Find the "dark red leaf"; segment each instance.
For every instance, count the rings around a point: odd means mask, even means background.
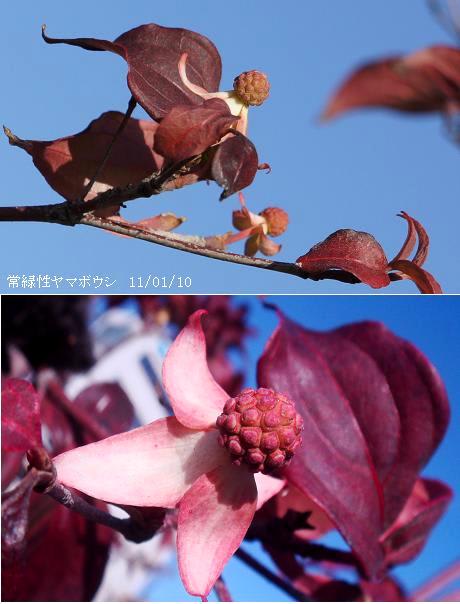
[[[15,488],[2,495],[2,563],[8,566],[15,562],[20,555],[25,545],[25,535],[27,530],[30,499],[34,488],[40,479],[40,474],[37,470],[33,469],[24,476],[24,477]]]
[[[85,130],[77,134],[51,141],[38,141],[22,140],[6,131],[11,144],[21,147],[31,155],[36,166],[51,187],[66,199],[74,200],[79,198],[85,186],[96,172],[113,137],[123,118],[122,113],[112,111],[104,113],[98,118],[91,122]],[[151,121],[130,118],[114,146],[107,162],[97,179],[86,199],[91,199],[101,192],[113,187],[120,187],[140,181],[162,167],[164,159],[153,151],[154,138],[158,125]]]
[[[45,41],[49,43],[64,43],[82,47],[88,50],[106,50],[122,56],[128,62],[128,85],[135,99],[153,119],[162,119],[174,106],[183,104],[194,105],[201,104],[202,99],[185,87],[179,76],[178,63],[182,54],[187,52],[187,75],[191,82],[210,92],[218,91],[221,75],[221,61],[219,53],[213,43],[203,35],[185,29],[164,27],[154,24],[147,24],[133,29],[123,34],[113,42],[91,38],[69,39],[54,39],[44,36]]]
[[[349,272],[361,281],[375,288],[381,288],[389,285],[390,281],[387,272],[388,261],[382,248],[373,236],[365,232],[343,229],[333,233],[323,241],[312,247],[309,252],[297,259],[297,264],[305,271],[313,275],[319,275],[325,271],[337,269]]]
[[[198,106],[182,105],[175,106],[163,119],[156,133],[154,145],[155,151],[173,163],[181,161],[201,153],[211,146],[218,142],[230,127],[235,126],[239,118],[232,115],[227,104],[222,99],[211,99]]]
[[[389,264],[391,265],[394,262],[401,259],[406,259],[409,257],[413,250],[417,241],[417,232],[415,226],[416,221],[404,211],[397,215],[405,219],[407,223],[408,230],[406,238],[400,250],[392,260]]]
[[[219,145],[213,159],[211,171],[212,177],[224,190],[221,195],[220,199],[222,200],[250,185],[253,181],[257,172],[259,162],[257,152],[255,147],[249,139],[242,135],[237,135],[229,138]]]
[[[234,366],[226,355],[225,351],[221,351],[216,354],[208,358],[208,366],[214,378],[225,391],[231,396],[235,396],[240,393],[243,387],[244,376],[242,372],[237,371]]]
[[[43,495],[34,494],[31,501],[27,528],[20,551],[7,567],[3,567],[2,582],[3,594],[9,594],[8,599],[19,601],[87,601],[91,600],[101,581],[108,555],[112,532],[103,527],[89,522]],[[117,385],[101,384],[85,389],[73,403],[92,412],[92,416],[108,430],[123,431],[132,426],[132,408],[123,391]],[[41,406],[41,417],[44,427],[45,443],[51,454],[55,455],[92,439],[59,408],[45,397]]]
[[[400,421],[398,440],[398,454],[392,466],[387,472],[383,485],[385,500],[385,527],[391,525],[403,507],[412,490],[419,473],[430,458],[444,436],[449,420],[449,406],[445,387],[438,373],[428,359],[413,345],[394,334],[381,323],[363,322],[345,326],[332,332],[347,339],[374,361],[385,378],[397,409]],[[374,421],[380,426],[385,420],[382,413],[376,413]]]
[[[305,427],[302,449],[296,454],[286,473],[287,478],[298,488],[314,500],[327,514],[354,550],[367,574],[372,577],[378,577],[383,569],[383,553],[378,540],[382,527],[381,513],[382,505],[381,490],[368,448],[349,402],[345,397],[309,331],[282,317],[280,324],[270,339],[258,366],[258,380],[260,385],[270,387],[289,395],[295,402],[304,419]]]
[[[81,392],[75,399],[73,404],[86,410],[109,435],[115,434],[129,430],[132,426],[134,418],[134,409],[130,401],[125,392],[119,384],[113,383],[102,383],[90,386]],[[87,436],[88,443],[95,439]]]
[[[7,452],[2,449],[1,462],[1,469],[2,487],[2,491],[7,488],[14,478],[19,474],[22,464],[24,457],[24,452]]]
[[[422,294],[443,294],[440,284],[436,280],[432,274],[419,266],[414,261],[404,260],[397,260],[390,264],[391,269],[399,271],[404,275],[411,279],[416,285]]]
[[[2,590],[4,599],[15,601],[91,601],[101,581],[108,555],[112,532],[105,527],[90,522],[47,497],[37,494],[33,494],[30,507],[33,512],[29,518],[29,526],[26,536],[26,547],[20,559],[8,568],[6,574],[4,566],[2,576]]]
[[[383,546],[386,552],[386,557],[388,565],[394,565],[408,562],[418,555],[423,548],[432,530],[445,511],[453,496],[451,489],[440,481],[425,479],[420,479],[416,483],[412,492],[405,506],[393,525],[389,529],[382,538]]]
[[[422,224],[405,212],[403,210],[399,215],[407,221],[408,225],[408,235],[402,249],[395,259],[392,262],[403,259],[403,260],[408,258],[415,244],[415,238],[418,238],[418,248],[412,261],[419,266],[423,265],[428,255],[429,247],[429,238],[427,233]]]
[[[455,108],[460,110],[460,49],[446,46],[435,46],[415,52],[404,57],[395,57],[376,61],[360,68],[349,76],[332,98],[323,114],[323,119],[331,119],[349,110],[365,107],[383,107],[411,112],[449,111]]]
[[[386,577],[383,581],[376,583],[361,581],[361,588],[364,595],[365,601],[378,602],[397,602],[412,601],[407,599],[407,596],[393,577]]]
[[[28,381],[12,378],[8,378],[4,383],[2,389],[2,451],[25,453],[29,448],[42,446],[40,419],[40,403],[38,395],[32,385]]]
[[[316,332],[309,330],[305,336],[323,358],[331,373],[330,379],[334,379],[347,399],[364,436],[380,481],[384,480],[395,463],[398,455],[400,426],[399,416],[392,393],[389,387],[386,377],[372,357],[358,347],[353,341],[342,336],[337,331],[323,332]]]

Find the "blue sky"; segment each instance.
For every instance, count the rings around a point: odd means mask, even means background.
[[[280,205],[289,211],[292,223],[288,233],[279,240],[284,244],[279,260],[292,261],[338,228],[353,228],[374,233],[391,258],[405,238],[405,224],[396,215],[402,208],[423,222],[433,241],[427,268],[434,273],[447,292],[458,292],[459,256],[456,247],[460,209],[459,149],[447,140],[439,117],[408,117],[382,112],[362,112],[322,127],[316,121],[328,97],[349,70],[366,59],[408,51],[436,43],[450,43],[450,39],[431,16],[424,1],[409,0],[286,0],[282,3],[236,0],[226,4],[210,0],[157,2],[138,0],[125,3],[102,0],[73,3],[42,0],[39,4],[18,0],[2,5],[3,30],[0,43],[5,92],[0,99],[0,120],[22,138],[51,139],[81,131],[93,119],[108,109],[124,111],[130,95],[125,83],[126,65],[119,57],[106,53],[91,53],[72,47],[44,45],[40,37],[40,25],[45,22],[52,37],[93,36],[111,39],[138,24],[153,22],[192,29],[211,37],[223,57],[222,89],[230,88],[235,74],[254,67],[268,72],[272,86],[271,99],[261,108],[251,109],[249,134],[259,150],[260,160],[271,163],[272,174],[260,173],[246,194],[248,205],[257,212],[270,205]],[[110,292],[127,290],[130,276],[191,276],[193,293],[239,293],[371,293],[369,288],[329,282],[305,282],[293,277],[204,259],[141,242],[123,239],[85,227],[70,228],[56,225],[1,223],[0,291],[7,291],[7,276],[48,274],[68,278],[92,275],[117,280]],[[134,219],[169,211],[189,217],[179,232],[194,234],[226,232],[237,197],[218,203],[218,186],[201,184],[159,197],[132,203],[125,216]],[[59,200],[22,150],[9,147],[5,137],[0,139],[2,190],[0,204],[50,203]],[[398,283],[383,291],[394,293],[416,292],[412,283]],[[66,292],[62,283],[59,290],[46,290],[41,293]],[[146,117],[141,109],[136,117]]]
[[[460,356],[460,297],[454,297],[394,297],[390,298],[365,296],[325,297],[272,297],[267,300],[277,303],[287,315],[307,327],[317,329],[330,329],[350,322],[369,319],[382,321],[396,333],[412,342],[424,352],[437,368],[444,380],[448,391],[452,412],[451,423],[445,439],[424,471],[423,475],[444,480],[455,490],[456,498],[446,514],[435,528],[425,549],[415,561],[398,569],[396,574],[409,589],[413,589],[458,557],[460,538],[459,508],[457,498],[460,491],[460,478],[458,466],[460,429],[460,375],[458,371],[458,360]],[[286,600],[285,595],[259,577],[238,560],[232,559],[223,573],[235,600],[264,601]],[[263,308],[260,300],[253,297],[242,297],[237,301],[250,305],[250,322],[257,330],[257,336],[249,340],[248,385],[255,385],[255,366],[264,344],[278,322],[274,313]],[[193,600],[185,592],[178,578],[174,560],[168,574],[156,579],[146,597],[156,600]],[[245,548],[254,553],[269,565],[268,557],[257,546],[245,544]]]

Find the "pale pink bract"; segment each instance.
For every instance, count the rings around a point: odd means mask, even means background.
[[[177,544],[179,571],[186,590],[192,595],[206,597],[228,561],[241,544],[256,510],[283,487],[285,481],[259,473],[254,474],[245,466],[238,467],[232,464],[230,454],[219,445],[215,422],[229,396],[216,382],[209,371],[206,359],[206,346],[201,320],[206,311],[200,310],[193,314],[170,348],[163,365],[163,383],[176,416],[164,418],[142,427],[63,453],[54,459],[59,481],[98,499],[117,504],[178,508]]]

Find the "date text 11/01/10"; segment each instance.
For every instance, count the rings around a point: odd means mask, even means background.
[[[144,289],[150,288],[155,289],[171,289],[172,287],[183,288],[190,288],[192,285],[192,279],[188,276],[185,277],[174,274],[170,276],[157,276],[148,274],[150,275],[131,277],[129,279],[130,283],[129,288]]]

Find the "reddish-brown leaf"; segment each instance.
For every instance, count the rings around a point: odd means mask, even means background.
[[[396,449],[397,455],[387,459],[390,463],[382,477],[385,501],[385,528],[392,524],[408,499],[419,474],[438,446],[445,434],[450,417],[449,404],[445,387],[439,374],[423,353],[410,343],[397,336],[382,324],[374,322],[363,322],[344,326],[331,333],[349,341],[354,349],[359,348],[376,367],[383,381],[375,380],[368,374],[372,382],[368,385],[375,390],[375,402],[384,400],[385,393],[393,400],[399,420],[399,428],[391,430],[389,410],[381,414],[377,410],[368,416],[369,425],[366,431],[367,437],[372,437],[369,428],[375,430],[381,428],[388,436],[387,454]],[[346,391],[352,394],[359,377],[362,364],[357,362],[358,356],[350,355],[348,362],[348,372],[343,368],[343,374],[347,379]],[[374,435],[372,450],[377,444]],[[357,415],[359,422],[365,416]]]
[[[329,102],[323,114],[323,119],[330,119],[350,110],[365,107],[383,107],[410,112],[423,112],[460,110],[460,49],[447,46],[435,46],[401,57],[394,57],[376,61],[360,68],[348,77]]]
[[[211,146],[218,142],[229,128],[236,125],[239,118],[232,115],[227,104],[222,99],[208,99],[198,106],[178,105],[171,109],[161,122],[155,135],[154,150],[171,162],[176,163],[201,153]]]
[[[23,379],[10,378],[4,381],[2,389],[2,451],[25,453],[29,448],[42,446],[40,419],[40,401],[38,395],[32,385]]]
[[[391,263],[391,269],[399,271],[404,275],[411,279],[416,285],[422,294],[443,294],[440,284],[436,280],[433,275],[419,266],[414,261],[404,260],[400,260]]]
[[[422,224],[405,212],[403,211],[397,215],[407,220],[408,229],[408,233],[405,241],[401,249],[389,264],[391,266],[395,261],[408,259],[414,248],[418,237],[418,247],[415,255],[412,261],[417,265],[422,266],[428,256],[429,246],[429,238],[427,233]]]
[[[5,600],[18,601],[55,601],[59,602],[72,601],[91,601],[100,583],[108,556],[112,533],[110,529],[90,522],[47,497],[39,494],[32,494],[30,505],[33,514],[29,515],[27,532],[24,541],[25,548],[20,558],[10,565],[2,567],[2,593]]]
[[[257,172],[259,163],[256,148],[250,140],[242,135],[237,135],[229,138],[219,145],[213,159],[211,171],[212,177],[224,190],[221,195],[220,199],[222,200],[250,185],[253,181]]]
[[[260,385],[285,393],[293,399],[304,420],[303,445],[284,474],[288,480],[320,506],[342,534],[356,553],[368,575],[374,577],[379,576],[383,569],[383,552],[378,540],[382,529],[382,509],[383,505],[381,489],[367,443],[348,400],[308,330],[281,316],[280,324],[271,337],[258,364],[258,381]]]
[[[411,495],[402,511],[395,522],[383,536],[382,541],[386,554],[387,563],[391,565],[400,564],[408,562],[417,556],[423,548],[432,530],[445,511],[453,496],[451,489],[440,481],[425,479],[419,479],[415,485]]]
[[[116,383],[101,383],[92,385],[80,392],[73,402],[74,405],[81,408],[90,413],[93,418],[97,419],[97,423],[110,435],[115,434],[129,430],[132,426],[134,418],[134,409],[128,397],[122,387]],[[85,438],[89,442],[95,440],[90,435]]]
[[[305,422],[304,443],[285,472],[286,478],[319,505],[347,539],[369,574],[375,573],[381,565],[380,550],[376,540],[382,545],[385,531],[392,526],[409,499],[420,473],[445,435],[450,415],[446,390],[440,377],[428,359],[413,345],[394,334],[382,324],[371,322],[356,323],[325,333],[306,329],[281,316],[281,322],[270,339],[258,366],[258,383],[286,393],[296,402]],[[381,526],[375,512],[381,500],[375,497],[382,492],[384,519]],[[420,532],[415,531],[409,537],[412,546]],[[424,520],[416,525],[422,528],[431,526]]]
[[[40,141],[22,140],[7,132],[11,144],[22,148],[32,156],[33,162],[52,188],[66,199],[74,200],[79,198],[85,186],[96,172],[116,131],[124,117],[122,113],[112,111],[104,113],[98,118],[92,121],[85,130],[77,134],[61,138],[54,141]],[[106,163],[86,199],[91,199],[101,192],[113,187],[119,187],[138,182],[161,168],[164,159],[153,151],[154,138],[158,125],[152,121],[130,118],[116,142]]]
[[[363,282],[374,288],[381,288],[389,285],[390,281],[387,272],[388,261],[381,246],[372,235],[365,232],[356,231],[349,229],[342,229],[332,234],[323,241],[311,248],[309,252],[297,259],[297,263],[304,271],[313,275],[319,275],[324,272],[333,269],[337,269],[347,271]]]
[[[154,24],[146,24],[130,30],[119,37],[113,42],[91,38],[63,39],[48,38],[44,33],[45,41],[52,44],[63,43],[81,47],[87,50],[101,51],[110,51],[123,57],[128,64],[128,85],[135,99],[153,119],[161,119],[176,105],[196,105],[202,103],[202,99],[185,87],[179,76],[178,63],[182,54],[187,52],[187,75],[191,82],[210,92],[218,91],[221,75],[221,61],[219,53],[213,43],[203,35],[185,29],[164,27]]]

